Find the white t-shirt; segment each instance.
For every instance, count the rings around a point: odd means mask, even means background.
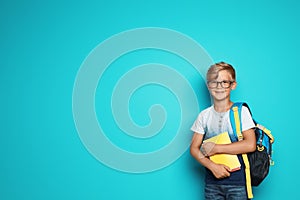
[[[191,128],[192,131],[199,134],[205,134],[205,139],[212,137],[224,132],[228,132],[231,138],[235,138],[231,124],[229,115],[230,109],[226,112],[220,113],[216,111],[215,112],[214,106],[211,106],[201,112],[200,113]],[[255,127],[255,126],[248,108],[244,106],[242,106],[241,120],[242,124],[241,130],[244,131]]]

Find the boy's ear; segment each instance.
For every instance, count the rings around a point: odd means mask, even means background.
[[[232,90],[236,89],[237,83],[238,82],[233,82],[231,86],[231,90]]]

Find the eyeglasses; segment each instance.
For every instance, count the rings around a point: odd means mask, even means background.
[[[219,84],[220,84],[222,88],[226,89],[230,87],[235,81],[224,80],[219,82],[217,81],[208,81],[207,84],[209,88],[217,88]]]

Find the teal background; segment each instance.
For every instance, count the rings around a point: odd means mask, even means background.
[[[271,169],[270,174],[260,187],[254,189],[255,199],[283,199],[298,196],[296,181],[300,178],[297,172],[298,144],[298,105],[299,89],[297,85],[298,76],[299,38],[299,17],[300,2],[291,0],[283,1],[223,1],[219,0],[205,1],[113,1],[0,1],[0,87],[1,93],[0,138],[0,199],[10,200],[15,199],[170,199],[202,199],[203,189],[203,168],[192,159],[188,151],[179,159],[171,165],[161,170],[144,174],[133,174],[120,172],[109,168],[99,162],[91,156],[80,141],[73,121],[72,110],[72,95],[74,80],[82,62],[92,49],[110,36],[129,29],[145,27],[160,27],[172,29],[184,33],[202,45],[216,62],[223,60],[232,64],[237,70],[238,87],[233,94],[233,100],[244,100],[248,102],[256,118],[270,128],[275,136],[274,155],[275,165]]]

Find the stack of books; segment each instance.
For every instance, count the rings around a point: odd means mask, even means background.
[[[222,164],[227,166],[229,167],[231,172],[239,170],[241,167],[241,165],[237,156],[238,155],[226,154],[216,154],[214,155],[209,157],[212,161],[218,164]],[[212,142],[216,144],[227,144],[231,143],[231,141],[228,132],[225,132],[210,138],[203,141],[203,143],[210,142]]]

